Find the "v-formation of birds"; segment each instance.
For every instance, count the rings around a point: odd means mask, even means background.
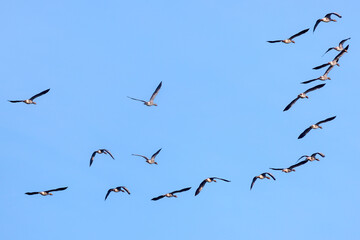
[[[349,46],[344,47],[343,44],[351,38],[346,38],[340,42],[338,46],[329,48],[324,54],[325,54],[332,50],[335,50],[340,52],[333,60],[313,68],[315,71],[324,67],[329,66],[323,75],[314,79],[302,82],[302,84],[307,84],[317,80],[325,81],[332,78],[327,76],[335,65],[339,66],[339,60],[344,54],[348,52]],[[318,155],[322,157],[326,157],[323,153],[317,152],[309,156],[305,155],[301,156],[298,160],[305,158],[305,159],[286,168],[269,168],[272,170],[287,173],[294,172],[296,168],[305,164],[310,161],[320,161],[316,156]],[[323,83],[312,87],[301,93],[285,107],[283,111],[288,111],[300,99],[308,98],[307,93],[323,88],[327,84]],[[334,120],[337,116],[333,116],[320,121],[306,128],[298,137],[299,140],[304,137],[313,129],[322,129],[321,124]],[[127,97],[133,100],[143,102],[144,105],[149,106],[159,106],[154,101],[162,86],[162,82],[160,82],[148,101],[131,97]],[[14,103],[22,102],[26,104],[36,104],[35,99],[48,93],[51,89],[47,89],[25,100],[9,100],[9,102]],[[153,198],[151,200],[156,201],[165,197],[170,198],[172,197],[177,198],[177,193],[189,191],[192,187],[188,187],[163,194]],[[336,22],[336,20],[331,18],[332,15],[342,18],[340,14],[332,12],[325,15],[325,17],[317,20],[313,28],[313,33],[320,23],[323,22],[327,23],[332,21]],[[309,28],[301,31],[284,40],[277,40],[267,41],[270,43],[276,43],[281,42],[287,44],[296,42],[293,39],[302,35],[308,32]],[[203,180],[195,192],[196,197],[204,187],[206,183],[215,182],[218,180],[229,182],[229,180],[216,177],[211,177]],[[43,196],[52,195],[52,192],[67,190],[67,187],[61,187],[59,188],[36,192],[27,192],[24,194],[31,195],[39,194]],[[270,172],[266,172],[254,177],[251,182],[250,189],[252,189],[257,179],[270,179],[277,180]],[[145,159],[148,164],[158,164],[155,159],[162,149],[159,149],[149,158],[143,155],[135,154],[131,154],[134,156],[141,157]],[[115,159],[109,150],[105,149],[100,149],[93,152],[90,159],[90,168],[94,161],[96,154],[103,154],[108,155],[113,159]],[[130,192],[126,186],[120,186],[108,189],[104,199],[106,200],[111,192],[125,192],[130,195]]]

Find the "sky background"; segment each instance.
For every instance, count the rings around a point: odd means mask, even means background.
[[[0,90],[2,157],[0,172],[0,239],[38,239],[42,234],[50,239],[256,239],[360,239],[359,145],[360,117],[358,102],[360,85],[358,77],[359,64],[355,62],[359,56],[358,1],[270,1],[216,1],[212,0],[172,1],[13,1],[0,2],[0,75],[2,86]],[[338,52],[332,51],[321,57],[326,50],[349,36],[349,51],[329,74],[331,78],[322,89],[309,93],[309,99],[299,100],[287,113],[281,110],[300,93],[320,82],[304,85],[299,83],[320,76],[326,71],[311,68],[332,60]],[[327,156],[319,162],[311,162],[288,174],[272,171],[277,180],[258,180],[253,189],[249,189],[253,177],[274,167],[287,167],[295,163],[300,156],[320,151]],[[161,80],[164,84],[155,100],[159,107],[148,107],[125,96],[148,99]],[[323,125],[324,130],[314,130],[299,141],[297,136],[310,125],[331,116],[338,116],[335,120]],[[311,30],[317,19],[330,12],[337,12],[344,16],[335,23],[320,23],[314,35]],[[49,93],[37,99],[37,105],[13,104],[6,100],[25,99],[50,87]],[[309,32],[295,39],[295,44],[270,44],[265,41],[287,38],[305,28],[312,28]],[[194,192],[203,179],[214,176],[229,179],[231,183],[221,182],[207,184],[200,194],[194,198]],[[55,192],[53,196],[27,196],[24,192],[48,190],[68,185],[67,191]],[[186,187],[193,187],[190,191],[179,194],[179,198],[165,198],[155,202],[150,198]],[[141,158],[130,155],[134,153],[150,156],[161,147],[157,165],[149,165]],[[110,149],[116,160],[104,155],[97,155],[90,169],[89,162],[92,152],[100,148]],[[125,185],[132,194],[113,193],[104,201],[107,189]]]

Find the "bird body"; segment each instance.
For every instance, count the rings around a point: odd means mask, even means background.
[[[335,116],[328,118],[324,120],[320,121],[317,123],[312,125],[306,129],[299,135],[298,139],[300,139],[304,137],[311,129],[318,129],[318,128],[322,129],[323,128],[319,125],[326,122],[331,121],[337,117]]]
[[[146,162],[150,164],[156,164],[156,165],[159,163],[155,162],[156,155],[157,156],[162,149],[159,149],[158,151],[154,153],[150,159],[145,156],[137,154],[131,154],[134,156],[139,156],[144,158],[145,160],[146,158]]]
[[[94,151],[92,155],[91,154],[90,165],[88,166],[91,166],[94,160],[95,155],[98,154],[109,154],[112,159],[114,159],[113,155],[111,154],[109,150],[105,149],[100,149],[95,151]]]
[[[343,40],[339,43],[339,44],[338,46],[329,48],[324,54],[324,55],[328,52],[333,49],[337,51],[341,51],[344,50],[343,44],[348,40],[352,38],[348,38]],[[347,50],[346,51],[347,53]]]
[[[49,92],[50,90],[51,89],[46,89],[48,90],[45,90],[35,95],[28,99],[24,100],[7,100],[12,103],[24,102],[26,104],[36,104],[36,102],[32,101],[35,99]]]
[[[60,187],[62,188],[53,189],[45,191],[35,192],[26,192],[25,194],[30,195],[41,194],[39,195],[45,196],[50,195],[54,195],[50,192],[61,191],[65,190],[69,187]]]
[[[230,181],[225,179],[214,177],[210,177],[212,178],[207,178],[201,182],[195,193],[195,196],[198,195],[205,185],[206,183],[215,182],[216,182],[216,179],[221,180],[226,182],[230,182]]]
[[[120,186],[118,187],[109,189],[107,192],[106,197],[105,195],[105,200],[106,200],[111,192],[127,192],[128,194],[129,195],[130,195],[130,191],[125,187],[124,186]]]
[[[161,195],[157,197],[152,198],[151,200],[156,201],[165,197],[170,198],[170,197],[174,197],[177,198],[177,194],[176,196],[175,193],[178,193],[190,190],[191,188],[192,187],[189,187],[179,190],[174,191],[169,193],[167,193],[163,195]]]
[[[280,40],[268,41],[266,42],[273,43],[282,42],[286,44],[293,43],[294,43],[296,42],[292,40],[292,39],[301,35],[305,33],[309,30],[309,28],[304,30],[303,30],[294,35],[289,38],[284,40]]]
[[[298,167],[308,162],[308,160],[304,160],[296,164],[289,166],[291,167],[285,168],[271,168],[269,169],[276,170],[280,170],[285,173],[289,173],[294,171],[295,173],[295,169],[294,168]]]
[[[259,175],[254,177],[251,184],[250,189],[251,190],[254,184],[257,179],[270,179],[270,177],[274,180],[276,180],[274,176],[271,173],[265,172]]]
[[[331,15],[336,15],[337,17],[341,18],[343,17],[339,14],[334,12],[333,13],[329,13],[325,15],[326,16],[322,18],[317,20],[314,26],[313,31],[314,32],[320,22],[326,22],[324,23],[330,22],[332,21],[337,22],[336,20],[331,18]]]
[[[309,161],[313,161],[317,160],[315,161],[320,161],[317,157],[316,159],[316,155],[319,155],[324,158],[325,156],[324,154],[320,152],[316,152],[309,156],[308,155],[304,155],[299,158],[298,161],[303,158],[306,158],[304,159]]]
[[[162,84],[162,82],[159,83],[161,84],[159,84],[154,92],[151,97],[149,101],[147,101],[143,100],[130,97],[127,97],[133,100],[140,101],[144,103],[144,105],[149,106],[156,106],[158,105],[154,103],[154,100],[156,96],[161,88]]]
[[[303,93],[301,93],[292,101],[285,107],[283,111],[287,111],[288,110],[296,103],[298,99],[308,98],[309,97],[305,94],[315,90],[322,88],[322,87],[326,85],[324,84],[320,84],[318,85],[313,87],[307,90]]]

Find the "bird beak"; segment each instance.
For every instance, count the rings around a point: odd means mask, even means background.
[[[216,182],[215,178],[213,181]]]
[[[337,20],[333,19],[332,20],[332,21],[337,22]]]
[[[270,179],[270,177],[265,177],[268,179]]]
[[[49,195],[54,195],[51,193],[49,193]]]

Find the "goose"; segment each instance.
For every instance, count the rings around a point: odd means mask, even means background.
[[[269,172],[265,172],[259,175],[254,177],[251,184],[250,189],[251,190],[254,184],[257,179],[270,179],[270,177],[274,180],[276,180],[274,176],[270,173]]]
[[[175,193],[178,193],[190,190],[191,188],[192,187],[188,187],[180,190],[175,191],[162,195],[161,195],[157,197],[152,198],[151,200],[156,201],[165,197],[169,197],[167,198],[173,197],[177,198],[177,194],[176,196]]]
[[[311,88],[310,88],[303,93],[301,93],[296,97],[298,98],[296,98],[287,105],[283,111],[287,111],[288,110],[295,104],[298,99],[303,98],[301,99],[306,98],[307,98],[309,97],[305,94],[315,90],[319,89],[325,86],[325,84],[320,84],[316,86],[315,86]]]
[[[272,170],[280,170],[285,173],[288,173],[294,171],[295,173],[295,169],[294,168],[298,167],[308,162],[308,160],[304,160],[296,164],[289,166],[291,167],[285,168],[269,168]]]
[[[128,189],[126,187],[122,186],[119,186],[115,188],[112,188],[108,190],[104,200],[105,201],[111,192],[121,192],[119,191],[123,192],[127,192],[130,196],[130,193]]]
[[[160,149],[155,153],[154,153],[150,159],[145,156],[136,154],[131,154],[134,156],[139,156],[144,158],[145,160],[146,158],[146,162],[150,164],[156,164],[156,165],[159,163],[155,162],[156,155],[157,156],[162,149]]]
[[[284,40],[280,40],[268,41],[266,42],[273,43],[282,42],[286,44],[293,43],[294,43],[296,42],[292,40],[292,39],[301,35],[305,33],[309,30],[309,28],[304,30],[303,30],[294,35],[289,38]]]
[[[316,159],[316,155],[319,155],[324,158],[325,156],[324,154],[320,152],[315,152],[317,153],[314,153],[311,155],[310,156],[306,155],[301,156],[297,161],[298,161],[303,158],[305,158],[305,160],[312,161],[317,160],[315,161],[320,161],[317,157]]]
[[[108,154],[110,155],[112,159],[114,159],[113,155],[106,149],[100,149],[98,150],[93,152],[91,156],[90,162],[90,166],[89,166],[90,168],[94,160],[95,155],[97,154],[101,154],[105,153],[103,154]]]
[[[50,192],[61,191],[65,190],[69,187],[63,187],[61,188],[53,189],[45,191],[37,192],[27,192],[24,194],[30,195],[39,194],[43,196],[52,195],[54,195]]]
[[[221,180],[226,182],[230,182],[230,181],[225,179],[214,177],[210,177],[212,178],[207,178],[201,182],[195,193],[195,196],[198,195],[205,185],[206,183],[215,182],[216,182],[216,179]]]
[[[331,18],[331,15],[335,15],[340,18],[341,18],[343,17],[339,14],[334,12],[333,13],[329,13],[324,16],[326,17],[317,20],[314,26],[313,31],[314,32],[320,22],[330,22],[332,21],[337,22],[336,20]]]
[[[320,121],[315,124],[312,125],[306,129],[299,135],[298,139],[300,139],[304,137],[311,129],[318,129],[318,128],[322,129],[322,126],[321,128],[320,124],[334,120],[337,117],[335,116],[328,118],[324,120]]]
[[[339,44],[338,46],[329,48],[323,55],[324,55],[328,52],[333,49],[337,51],[342,51],[344,49],[343,44],[348,40],[352,38],[348,38],[343,40],[339,43]]]
[[[50,91],[50,87],[49,89],[43,91],[35,95],[28,99],[24,100],[7,100],[12,103],[24,102],[26,104],[36,104],[36,102],[32,101],[35,99],[49,92]]]
[[[301,83],[301,84],[305,84],[318,80],[324,81],[327,80],[332,80],[330,79],[332,78],[328,77],[328,73],[331,71],[334,66],[329,66],[325,73],[323,73],[325,74],[317,78],[302,82]]]
[[[162,80],[159,85],[158,85],[156,89],[152,95],[149,101],[147,101],[139,99],[133,98],[128,96],[129,99],[130,97],[130,99],[143,102],[146,106],[156,106],[158,105],[154,103],[154,100],[160,89],[162,85]]]
[[[347,51],[349,47],[349,45],[347,45],[333,60],[329,62],[313,68],[315,70],[317,70],[329,65],[332,66],[336,66],[334,65],[340,66],[338,62],[340,58],[340,56],[341,58],[346,51],[347,53]]]

